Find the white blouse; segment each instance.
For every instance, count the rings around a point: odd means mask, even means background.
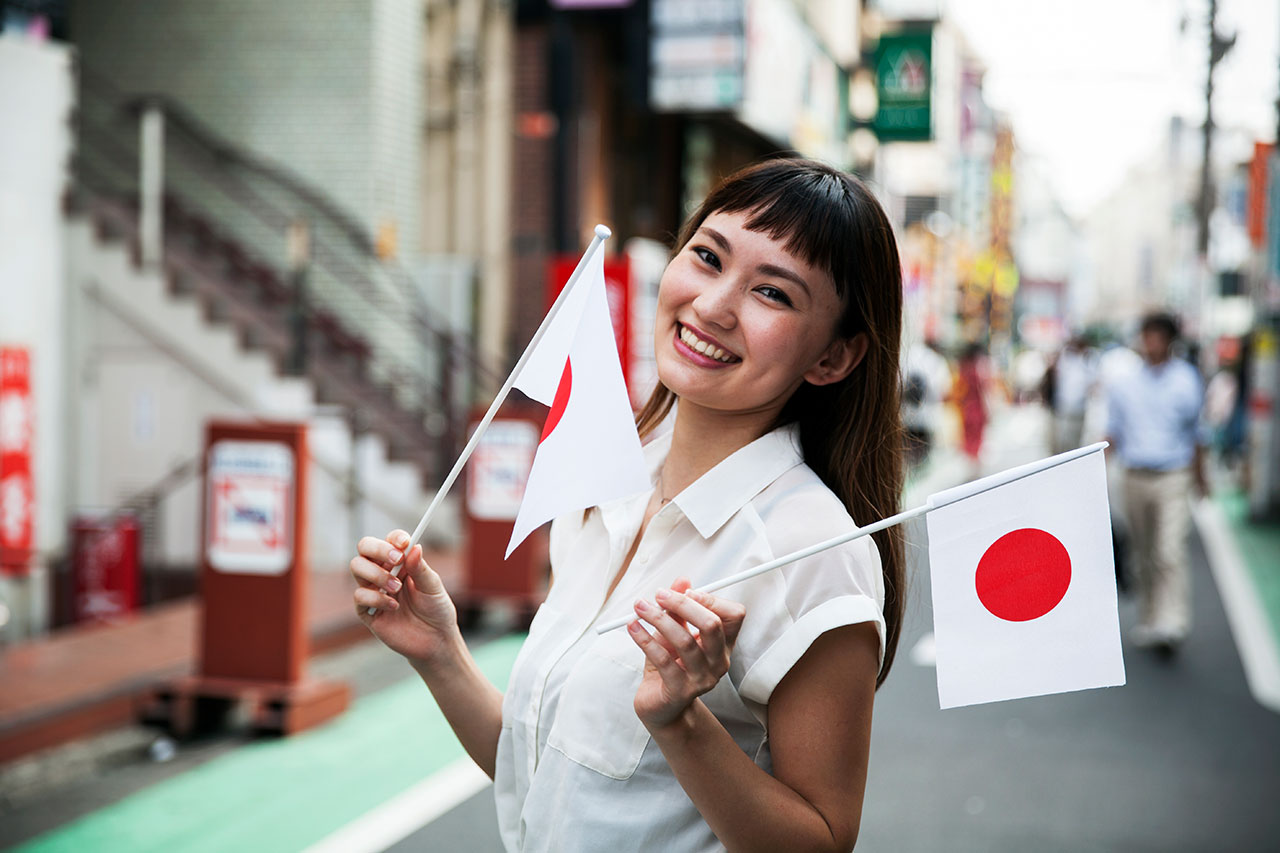
[[[853,529],[854,524],[837,498],[802,460],[796,426],[781,427],[732,454],[661,508],[652,519],[623,578],[606,602],[605,592],[634,541],[652,491],[562,516],[551,527],[550,547],[554,584],[514,665],[505,697],[494,782],[499,824],[506,850],[555,852],[708,851],[723,849],[681,786],[633,710],[633,701],[642,676],[644,655],[624,629],[597,636],[594,625],[632,611],[633,602],[684,576],[696,587]],[[846,624],[874,622],[884,649],[883,586],[878,550],[868,536],[719,591],[745,604],[746,617],[732,653],[729,673],[702,699],[742,750],[766,771],[771,771],[766,708],[773,689],[821,633]],[[655,479],[669,448],[669,434],[645,446],[646,460]]]

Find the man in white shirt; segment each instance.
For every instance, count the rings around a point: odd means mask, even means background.
[[[1207,494],[1200,430],[1200,414],[1203,401],[1202,383],[1196,369],[1184,360],[1172,357],[1171,346],[1177,335],[1177,322],[1169,313],[1148,315],[1141,324],[1141,345],[1144,361],[1141,368],[1119,378],[1108,390],[1107,436],[1125,469],[1125,502],[1136,561],[1140,617],[1134,641],[1168,656],[1186,638],[1190,625],[1190,600],[1187,537],[1189,530],[1189,500],[1193,485],[1199,495]]]

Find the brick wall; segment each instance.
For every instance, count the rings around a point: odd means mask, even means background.
[[[548,113],[549,55],[547,26],[539,24],[518,27],[516,31],[514,98],[517,131],[514,152],[512,219],[513,233],[513,290],[510,352],[518,355],[535,331],[545,311],[545,270],[552,246],[553,212],[553,157],[554,136],[531,133],[536,127],[536,116]]]

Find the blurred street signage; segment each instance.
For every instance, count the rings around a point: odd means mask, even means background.
[[[30,352],[25,346],[0,346],[0,574],[25,575],[29,570],[35,544],[34,521],[35,505],[32,467],[34,435],[34,405],[31,388]]]
[[[527,420],[497,418],[483,434],[468,464],[466,502],[470,516],[480,520],[515,522],[540,436],[539,427]]]
[[[650,104],[658,112],[725,112],[761,135],[805,155],[840,162],[846,155],[847,102],[845,73],[832,58],[790,0],[652,0]]]
[[[289,447],[278,442],[223,440],[211,445],[208,456],[207,555],[210,567],[218,571],[245,574],[282,574],[290,567],[293,552],[291,505],[294,491],[295,460]]]
[[[632,5],[636,0],[551,0],[550,5],[554,8],[576,10],[605,9],[625,8]]]
[[[874,128],[881,141],[929,141],[932,137],[932,30],[911,30],[881,36],[876,53],[876,71],[878,107]]]
[[[709,0],[693,4],[686,0],[653,0],[651,7],[651,52],[650,101],[656,111],[713,111],[734,109],[742,101],[745,52],[745,29],[746,9],[744,0]]]

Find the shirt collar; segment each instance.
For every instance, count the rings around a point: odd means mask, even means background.
[[[777,428],[731,454],[672,499],[704,539],[712,536],[739,510],[782,474],[803,462],[798,424],[792,423]],[[670,435],[652,441],[652,471],[655,477],[670,446]]]

